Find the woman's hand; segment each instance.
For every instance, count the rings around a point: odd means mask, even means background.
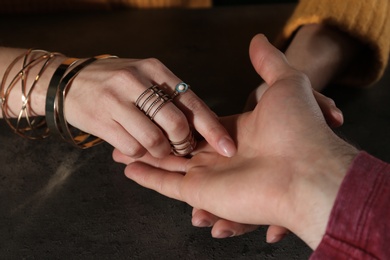
[[[66,99],[65,110],[69,123],[82,130],[100,137],[108,142],[125,154],[135,158],[142,157],[147,151],[154,157],[160,158],[168,155],[171,150],[169,141],[178,142],[186,138],[189,134],[192,126],[221,154],[225,156],[232,156],[235,152],[235,146],[227,132],[222,126],[215,115],[201,99],[191,90],[179,95],[171,102],[166,104],[156,114],[152,122],[135,104],[136,100],[147,88],[157,84],[167,95],[172,95],[175,90],[175,86],[182,81],[156,59],[137,60],[119,59],[109,59],[95,62],[83,70],[74,81]]]
[[[190,89],[180,94],[160,107],[161,102],[152,105],[154,100],[159,101],[156,93],[146,104],[142,110],[142,104],[150,94],[147,89],[154,85],[169,99],[174,95],[176,85],[182,81],[159,61],[153,58],[141,60],[117,58],[119,59],[98,59],[84,68],[70,83],[64,104],[64,114],[69,124],[83,131],[101,138],[108,142],[123,153],[133,158],[138,158],[148,153],[154,157],[161,158],[171,153],[171,142],[179,142],[185,140],[189,135],[192,128],[202,135],[218,153],[224,156],[233,156],[237,148],[228,133],[219,122],[217,117],[201,99]],[[63,56],[55,56],[44,71],[32,93],[29,103],[35,115],[45,115],[46,94],[50,80],[56,69],[67,58]],[[22,104],[20,86],[13,88],[7,98],[7,105],[11,115],[17,116]],[[26,52],[25,50],[5,48],[0,48],[0,57],[4,57],[4,62],[0,67],[0,73],[6,71],[5,64],[11,64],[13,60]],[[29,68],[27,77],[27,88],[31,86],[43,62]],[[8,86],[13,78],[22,67],[22,58],[13,67],[4,83],[4,87]],[[137,108],[136,101],[146,90],[147,92]],[[42,54],[34,52],[28,55],[31,59]],[[152,111],[154,117],[151,121]],[[149,114],[145,113],[150,109]]]

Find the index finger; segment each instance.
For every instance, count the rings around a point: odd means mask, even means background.
[[[228,132],[222,125],[219,121],[215,113],[193,92],[190,89],[185,95],[181,95],[176,98],[175,103],[184,113],[195,128],[206,140],[218,153],[224,156],[228,157],[232,157],[236,153],[237,149],[235,144],[233,140],[230,136]]]

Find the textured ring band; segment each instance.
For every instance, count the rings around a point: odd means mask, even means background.
[[[153,92],[152,88],[153,86],[149,88],[142,93],[137,99],[135,103],[136,106],[139,107],[139,103],[143,97],[147,94],[147,92],[151,91]]]
[[[165,95],[161,97],[161,100],[162,102],[156,109],[150,117],[151,120],[154,120],[154,118],[159,111],[160,111],[163,106],[172,100],[172,99],[169,95],[165,94]]]
[[[195,148],[197,143],[193,133],[191,130],[190,132],[186,138],[181,141],[177,142],[170,141],[171,147],[171,149],[174,155],[179,156],[185,156],[191,153]]]
[[[158,85],[153,85],[144,91],[137,99],[135,103],[136,106],[146,115],[153,121],[156,115],[161,109],[164,105],[172,100],[172,98],[168,95],[161,89],[160,89]],[[150,93],[149,95],[147,94]]]
[[[141,110],[144,110],[145,105],[154,97],[158,98],[159,94],[159,90],[160,92],[159,88],[158,90],[154,89],[157,87],[155,86],[152,87],[152,92],[143,102],[140,107]]]

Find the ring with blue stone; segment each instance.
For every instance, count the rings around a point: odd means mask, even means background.
[[[175,90],[172,96],[172,100],[173,99],[180,94],[185,93],[189,88],[190,90],[190,85],[187,84],[183,82],[181,82],[176,85]]]

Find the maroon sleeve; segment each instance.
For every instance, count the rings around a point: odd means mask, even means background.
[[[326,232],[319,246],[313,253],[310,259],[390,259],[390,165],[364,152],[360,152],[354,160],[342,183],[333,208],[330,217]]]

